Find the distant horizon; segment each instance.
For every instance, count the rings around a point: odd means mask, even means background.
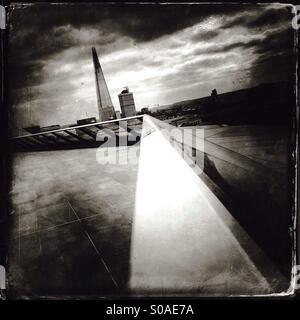
[[[284,81],[280,81],[272,82],[273,81],[267,82],[259,83],[256,85],[243,88],[235,90],[223,92],[219,92],[217,88],[214,88],[211,90],[216,89],[218,94],[219,95],[226,94],[228,93],[245,90],[254,88],[265,85],[269,85],[283,83],[288,83],[291,81],[289,80],[282,80]],[[199,99],[206,98],[210,97],[210,93],[209,95],[193,98],[189,98],[177,101],[175,101],[171,103],[163,105],[159,105],[159,109],[161,107],[174,105],[174,104],[191,100],[195,100]],[[157,108],[156,106],[155,108]]]
[[[194,4],[147,5],[93,4],[36,5],[14,5],[10,15],[11,28],[9,42],[9,99],[11,107],[11,123],[13,130],[17,133],[25,127],[35,124],[42,126],[57,124],[73,123],[77,118],[98,117],[97,101],[91,47],[96,48],[115,110],[120,110],[118,95],[126,85],[134,96],[137,112],[146,107],[170,105],[177,102],[205,97],[215,88],[222,93],[255,87],[260,83],[270,83],[290,80],[293,70],[294,32],[291,26],[291,6],[282,4],[248,5]]]
[[[160,105],[155,107],[148,106],[140,108],[141,109],[136,112],[140,112],[142,108],[149,108],[149,110],[154,109],[158,109],[166,107],[169,107],[175,104],[187,101],[201,99],[210,97],[210,95],[206,95],[206,96],[197,97],[193,98],[188,98],[181,100],[175,101],[168,104],[158,104]],[[257,83],[259,84],[249,87],[247,87],[235,90],[223,92],[219,92],[217,88],[212,88],[217,90],[218,95],[239,91],[255,88],[264,85],[269,85],[281,83],[287,83],[290,81],[288,80],[282,80],[284,81],[269,82]],[[48,125],[42,126],[40,127],[45,127],[53,125],[59,125],[62,127],[71,125],[75,125],[77,123],[73,122],[75,123],[53,123]],[[89,116],[78,119],[76,120],[79,120],[91,118],[96,118],[96,120],[100,120],[98,115],[95,116]],[[115,105],[114,107],[115,111],[117,111],[122,112],[118,109],[116,110]],[[26,131],[23,126],[22,130],[26,132]],[[39,124],[32,124],[33,126]]]
[[[240,89],[231,91],[222,92],[218,92],[218,89],[217,91],[218,95],[221,95],[234,92],[240,91],[257,88],[258,87],[266,85],[273,85],[281,83],[287,83],[290,81],[278,81],[276,82],[267,82],[258,84],[254,86]],[[183,102],[196,100],[204,98],[208,98],[211,96],[209,95],[200,97],[193,98],[180,100],[166,105],[160,105],[156,107],[149,107],[149,110],[154,109],[159,109],[165,107],[169,107],[178,103],[183,103]],[[66,123],[64,124],[54,123],[51,125],[60,125],[61,127],[73,125],[76,125],[76,123]],[[78,119],[76,120],[81,120],[85,119],[94,118],[99,121],[99,117],[95,116],[91,116],[93,117],[87,117]],[[117,111],[122,112],[119,110],[114,110]]]

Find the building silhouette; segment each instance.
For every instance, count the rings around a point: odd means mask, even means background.
[[[121,114],[120,111],[117,110],[115,113],[116,115],[116,119],[120,119],[121,118]]]
[[[92,53],[95,73],[96,89],[97,95],[97,99],[99,115],[99,120],[101,121],[105,121],[110,120],[115,118],[115,112],[109,92],[100,63],[98,57],[95,47],[92,48]]]
[[[129,88],[127,87],[125,87],[119,95],[118,94],[121,109],[122,115],[122,117],[126,117],[135,116],[136,114],[135,104],[134,102],[133,93],[129,92]]]

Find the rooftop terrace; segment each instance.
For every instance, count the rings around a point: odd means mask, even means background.
[[[284,126],[204,126],[203,162],[205,171],[199,172],[190,166],[168,141],[162,130],[171,127],[150,117],[145,117],[141,142],[127,147],[119,146],[114,149],[120,158],[124,160],[134,154],[138,155],[138,161],[122,161],[122,165],[111,162],[99,163],[102,148],[93,148],[15,153],[13,161],[13,182],[10,194],[11,202],[8,281],[10,294],[13,298],[62,296],[69,297],[124,295],[184,295],[265,294],[287,290],[290,282],[284,271],[290,265],[288,226],[291,218],[285,206],[288,192],[287,153],[289,133]],[[261,215],[266,208],[274,210],[269,214]],[[275,240],[278,254],[273,250]]]

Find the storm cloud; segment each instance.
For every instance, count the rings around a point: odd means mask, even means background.
[[[226,92],[260,84],[264,82],[287,81],[293,76],[294,51],[294,35],[291,25],[291,7],[287,5],[178,5],[96,5],[70,4],[68,5],[16,5],[11,8],[9,18],[9,74],[10,100],[16,132],[21,133],[21,127],[37,124],[42,125],[71,123],[82,117],[97,116],[97,109],[95,84],[91,54],[91,46],[96,47],[115,108],[119,108],[117,95],[124,86],[128,86],[134,93],[137,109],[158,104],[167,104],[178,101],[209,95],[212,88],[217,88],[219,92]]]

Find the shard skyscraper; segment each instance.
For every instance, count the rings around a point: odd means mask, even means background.
[[[98,57],[96,50],[93,46],[92,48],[92,52],[95,74],[97,98],[97,99],[99,114],[99,120],[101,121],[105,121],[110,120],[115,118],[115,112],[109,92],[100,63]]]

